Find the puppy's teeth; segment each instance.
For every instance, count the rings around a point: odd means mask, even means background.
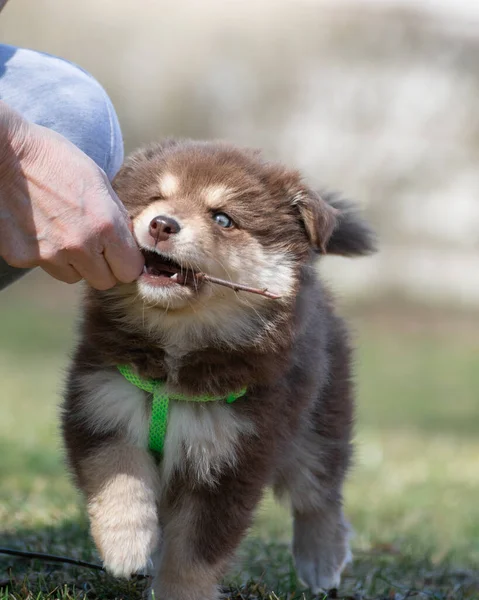
[[[178,280],[178,273],[175,273],[171,278],[171,280],[176,281]]]
[[[146,274],[147,274],[147,269],[145,264],[143,268],[143,273]]]

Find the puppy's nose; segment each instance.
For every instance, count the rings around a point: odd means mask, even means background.
[[[179,232],[181,228],[178,222],[174,219],[163,215],[160,215],[153,218],[150,223],[149,228],[150,235],[158,242],[161,241],[165,241],[169,239],[170,235],[175,234]]]

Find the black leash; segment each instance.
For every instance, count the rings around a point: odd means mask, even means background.
[[[85,561],[54,555],[44,553],[23,551],[0,547],[0,554],[12,556],[32,560],[37,559],[45,562],[49,562],[69,564],[104,572],[106,571],[103,566]],[[139,579],[145,578],[146,576],[142,574],[136,574],[135,577]]]
[[[0,547],[0,554],[15,556],[32,560],[35,559],[39,559],[48,562],[54,562],[70,564],[96,570],[105,571],[105,569],[100,565],[70,558],[43,553],[23,551]]]

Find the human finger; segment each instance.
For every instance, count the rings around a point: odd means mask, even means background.
[[[144,265],[144,258],[128,226],[127,222],[121,219],[117,226],[115,233],[108,238],[104,246],[104,256],[113,274],[117,280],[124,283],[128,283],[137,279],[141,273]]]
[[[82,280],[82,277],[74,267],[68,264],[60,264],[46,263],[40,265],[43,270],[47,273],[53,277],[58,280],[69,284],[73,284],[78,282]]]
[[[118,282],[111,270],[107,262],[103,253],[99,253],[95,255],[87,254],[75,257],[71,260],[71,264],[86,282],[92,287],[98,290],[107,290],[115,286]]]

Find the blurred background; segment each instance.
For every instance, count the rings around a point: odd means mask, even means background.
[[[263,149],[266,155],[301,169],[313,184],[338,190],[359,202],[379,233],[380,251],[375,257],[356,260],[326,258],[319,268],[337,293],[344,314],[350,318],[357,344],[358,411],[356,466],[346,492],[346,508],[357,533],[354,542],[359,560],[346,581],[375,593],[366,575],[392,556],[392,576],[403,580],[411,564],[427,563],[420,575],[422,584],[479,590],[473,571],[479,560],[479,102],[479,2],[475,0],[375,0],[201,0],[83,0],[77,3],[54,0],[10,0],[0,18],[0,42],[46,51],[73,61],[92,73],[111,94],[123,128],[126,150],[167,135],[224,139]],[[63,545],[71,553],[90,554],[80,504],[64,473],[56,417],[64,369],[74,338],[74,318],[80,287],[68,287],[36,272],[0,295],[0,524],[8,543],[31,547]],[[251,539],[284,543],[290,530],[286,512],[267,499]],[[435,573],[444,573],[447,564],[456,579],[438,583]],[[406,585],[418,585],[413,567]]]

